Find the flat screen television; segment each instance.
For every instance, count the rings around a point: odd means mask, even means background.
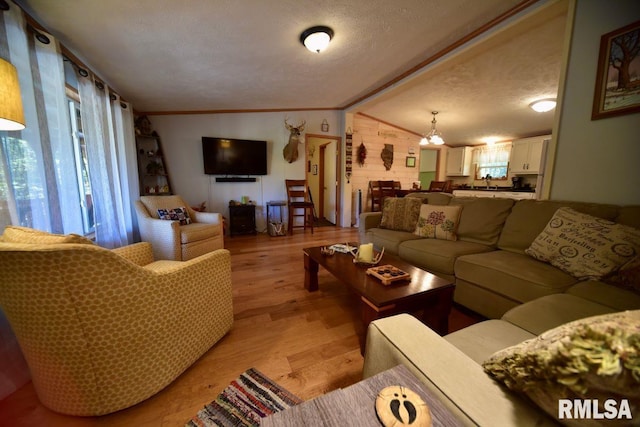
[[[259,140],[251,140],[209,137],[202,137],[202,143],[204,167],[205,174],[214,175],[267,175],[267,142]]]

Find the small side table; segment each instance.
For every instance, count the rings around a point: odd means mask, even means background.
[[[283,216],[282,211],[284,206],[286,206],[286,201],[270,201],[266,203],[267,211],[267,227],[269,235],[274,237],[286,235],[286,230],[284,230]],[[277,207],[279,215],[279,222],[271,221],[270,211],[272,207]]]

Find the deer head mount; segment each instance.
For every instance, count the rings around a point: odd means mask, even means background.
[[[298,157],[298,145],[301,141],[300,140],[300,136],[303,131],[305,127],[306,121],[303,120],[299,125],[294,127],[288,123],[288,119],[285,117],[285,126],[290,133],[288,142],[286,146],[284,147],[283,152],[284,159],[289,163],[294,162]]]

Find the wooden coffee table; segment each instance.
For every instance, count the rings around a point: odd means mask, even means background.
[[[423,322],[441,335],[448,333],[448,317],[452,306],[454,286],[453,282],[430,273],[414,266],[393,255],[385,253],[379,265],[390,264],[406,272],[411,276],[411,280],[405,280],[383,285],[380,280],[365,273],[368,267],[353,263],[353,255],[337,252],[331,256],[321,254],[321,247],[304,248],[305,288],[310,292],[318,290],[318,274],[319,266],[323,267],[360,297],[361,314],[363,329],[360,334],[360,345],[363,352],[366,338],[366,330],[370,322],[376,319],[400,313],[414,313],[421,310]]]

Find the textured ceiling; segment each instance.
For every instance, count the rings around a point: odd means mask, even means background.
[[[304,1],[298,0],[190,0],[186,2],[163,0],[16,0],[26,11],[140,111],[161,112],[318,108],[343,108],[360,99],[519,4],[521,0],[350,0],[346,2],[327,0]],[[439,130],[454,137],[451,142],[475,143],[491,109],[508,111],[542,92],[556,96],[564,31],[564,17],[550,20],[537,31],[521,34],[515,29],[506,38],[507,44],[494,43],[498,53],[491,54],[491,49],[480,48],[466,60],[458,59],[454,67],[435,67],[422,73],[415,82],[398,85],[397,98],[386,92],[367,103],[359,103],[356,110],[416,132],[425,132],[432,108],[439,110]],[[327,50],[320,54],[311,53],[300,44],[298,37],[303,30],[313,25],[329,25],[336,34]],[[495,118],[492,126],[507,137],[529,134],[551,129],[551,118],[543,124],[532,123],[516,126],[517,122],[538,120],[518,116]],[[549,1],[566,5],[565,0]]]

